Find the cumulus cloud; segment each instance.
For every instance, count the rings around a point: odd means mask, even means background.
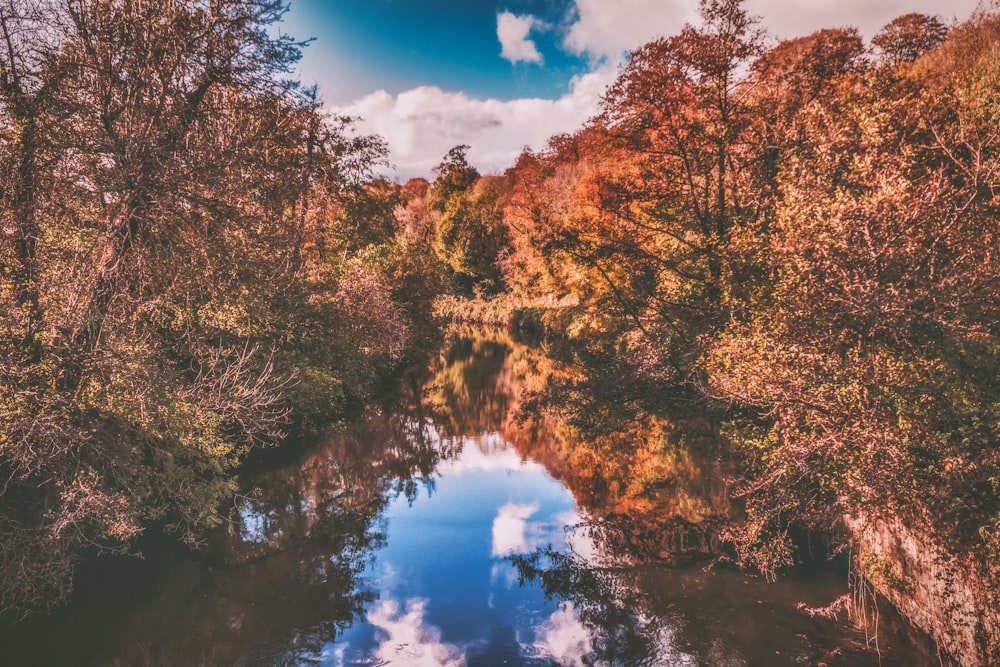
[[[386,138],[397,177],[429,176],[450,148],[460,144],[470,144],[469,161],[483,172],[499,171],[511,165],[524,146],[540,149],[552,134],[573,132],[598,111],[601,94],[614,79],[626,53],[657,37],[677,34],[685,23],[698,24],[698,0],[578,0],[561,27],[564,50],[590,59],[591,71],[573,78],[569,93],[557,99],[524,98],[504,101],[478,98],[432,86],[419,87],[394,95],[384,91],[373,92],[335,111],[362,118],[358,129]],[[786,0],[747,0],[746,10],[763,18],[763,25],[780,39],[803,35],[825,27],[857,26],[868,39],[896,16],[913,11],[942,15],[938,0],[889,0],[873,3],[868,0],[821,0],[800,4],[790,11]],[[497,15],[497,34],[504,49],[504,57],[514,62],[540,62],[541,55],[529,37],[531,30],[544,26],[540,19],[503,12]],[[953,0],[943,18],[968,18],[979,0]]]
[[[376,629],[376,638],[380,643],[373,656],[377,664],[404,664],[416,667],[460,667],[466,664],[463,651],[456,645],[442,642],[440,629],[426,623],[424,618],[427,600],[415,598],[406,601],[405,611],[401,610],[399,602],[392,599],[381,601],[369,615],[368,620]]]
[[[980,0],[953,0],[947,4],[936,0],[885,0],[878,2],[867,0],[844,0],[796,4],[794,11],[789,11],[788,3],[780,0],[748,0],[746,7],[751,14],[763,17],[763,25],[773,34],[781,38],[801,36],[822,28],[837,27],[857,27],[863,36],[870,39],[886,24],[901,15],[912,12],[938,15],[947,22],[955,18],[963,20],[969,17],[978,4]]]
[[[528,504],[508,503],[498,509],[492,528],[493,543],[492,552],[493,557],[505,557],[510,555],[527,553],[539,548],[549,546],[555,549],[573,548],[574,554],[577,547],[587,550],[587,546],[579,536],[573,538],[574,530],[566,530],[571,524],[566,521],[576,514],[564,513],[556,515],[543,515],[533,520],[529,520],[539,511],[538,503]]]
[[[570,92],[559,99],[524,98],[506,101],[474,98],[460,92],[448,92],[434,86],[424,86],[393,95],[385,91],[375,92],[335,111],[359,118],[358,130],[378,134],[387,140],[390,148],[390,160],[396,165],[398,177],[428,176],[451,147],[461,144],[470,144],[469,161],[483,172],[498,171],[510,166],[525,146],[541,148],[552,134],[574,131],[598,111],[600,96],[616,74],[615,66],[605,66],[573,79]]]
[[[497,14],[497,36],[501,45],[501,57],[508,60],[513,64],[520,62],[541,63],[543,59],[535,44],[528,36],[533,27],[540,25],[538,20],[530,15],[519,16],[506,11]]]
[[[473,472],[516,471],[535,473],[544,473],[544,465],[524,460],[503,438],[500,433],[486,433],[479,436],[460,438],[461,450],[458,456],[441,462],[436,469],[439,475],[457,476]]]
[[[595,60],[606,59],[616,64],[621,60],[623,54],[659,36],[675,34],[687,22],[693,21],[697,15],[697,0],[619,0],[615,3],[604,0],[576,0],[576,5],[563,42],[564,46],[569,52],[590,57]]]
[[[590,664],[588,658],[592,652],[592,634],[581,621],[579,612],[571,602],[564,602],[554,613],[537,626],[531,649],[532,654],[548,657],[557,664],[572,667]],[[701,664],[695,655],[678,648],[677,627],[665,623],[652,625],[650,617],[639,614],[639,630],[653,641],[656,647],[657,663],[674,667],[694,667]],[[745,664],[741,658],[735,655],[731,647],[718,643],[712,647],[710,664],[732,666]]]

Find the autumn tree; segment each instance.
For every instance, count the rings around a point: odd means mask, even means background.
[[[783,41],[767,51],[752,64],[754,84],[748,92],[748,102],[753,112],[748,134],[753,137],[750,143],[764,147],[748,165],[748,179],[762,208],[768,212],[762,216],[760,232],[768,229],[773,208],[781,197],[777,181],[787,155],[807,139],[800,112],[808,106],[827,102],[838,95],[839,85],[844,76],[867,68],[865,45],[856,29],[824,29],[806,36]],[[760,245],[758,235],[752,234],[739,239],[744,246],[737,249],[736,255],[751,256],[759,253]]]
[[[570,213],[576,208],[573,193],[587,167],[584,146],[590,144],[588,137],[593,131],[588,128],[571,135],[558,135],[551,138],[544,149],[537,152],[525,149],[507,173],[512,185],[504,209],[504,220],[509,239],[509,249],[501,261],[505,281],[511,291],[524,301],[552,305],[564,300],[577,301],[580,287],[584,280],[582,271],[568,254],[561,249],[561,238],[572,234]]]
[[[507,187],[506,179],[499,176],[480,176],[467,189],[451,197],[438,224],[433,247],[440,258],[448,264],[466,285],[479,284],[487,293],[499,291],[502,287],[502,276],[498,264],[499,257],[506,245],[506,231],[503,225],[503,202]]]
[[[936,17],[918,13],[909,13],[896,18],[881,29],[879,33],[872,38],[872,44],[891,67],[912,62],[921,55],[932,50],[944,41],[948,32],[947,27]]]
[[[482,177],[476,169],[469,164],[466,156],[469,146],[461,145],[450,149],[444,159],[434,170],[436,177],[428,188],[424,205],[430,210],[423,214],[425,219],[434,218],[423,223],[424,227],[433,226],[432,248],[437,257],[449,267],[456,279],[458,290],[470,296],[474,285],[485,294],[493,294],[501,289],[501,271],[496,263],[506,242],[505,229],[502,223],[503,213],[503,198],[507,188],[505,178],[494,176]]]
[[[736,188],[746,160],[745,131],[750,112],[738,91],[746,86],[745,70],[762,51],[762,32],[736,0],[710,0],[701,4],[702,26],[687,26],[674,38],[656,40],[638,49],[606,96],[604,120],[612,130],[647,159],[643,162],[636,194],[641,198],[631,206],[619,208],[625,222],[636,217],[677,242],[675,258],[663,258],[671,268],[719,276],[721,269],[718,248],[750,205]]]
[[[386,166],[387,146],[380,137],[355,133],[351,118],[337,115],[326,115],[322,110],[317,88],[303,90],[300,103],[289,137],[296,140],[289,153],[300,180],[297,186],[299,200],[294,203],[292,251],[292,272],[306,271],[314,277],[329,260],[331,252],[348,253],[374,239],[380,239],[392,233],[386,230],[393,224],[386,219],[393,204],[394,191],[385,180],[380,183],[375,170]],[[365,239],[351,239],[353,233]]]
[[[436,228],[436,220],[428,203],[430,184],[425,178],[414,178],[407,181],[402,187],[400,193],[400,201],[395,212],[395,217],[398,225],[397,234],[404,241],[419,244],[429,244]]]
[[[976,553],[984,565],[997,548],[992,531],[1000,504],[995,488],[998,403],[993,380],[997,369],[996,307],[998,296],[997,189],[983,186],[997,174],[996,125],[992,120],[996,85],[996,18],[963,27],[918,69],[879,69],[840,77],[836,95],[803,108],[800,117],[805,139],[788,158],[779,182],[781,197],[770,242],[773,283],[768,298],[756,303],[752,319],[732,326],[715,341],[706,361],[711,387],[720,396],[759,412],[733,434],[745,445],[753,465],[744,489],[749,498],[750,520],[738,542],[747,558],[769,570],[791,558],[785,531],[790,520],[827,532],[846,514],[898,517],[932,535],[955,554]]]
[[[604,98],[603,113],[573,141],[579,156],[573,166],[564,166],[554,159],[539,170],[538,186],[560,191],[554,207],[541,200],[534,208],[534,220],[548,219],[550,248],[570,258],[585,277],[577,282],[582,312],[576,327],[632,340],[629,346],[646,367],[668,367],[675,383],[683,383],[696,355],[696,338],[705,329],[724,320],[731,287],[743,282],[734,276],[729,245],[735,229],[756,224],[761,214],[756,190],[744,186],[762,148],[750,132],[752,116],[746,92],[751,86],[750,66],[763,50],[763,36],[755,21],[735,0],[702,2],[700,26],[686,26],[678,36],[658,39],[636,50]]]
[[[467,154],[470,147],[466,145],[459,145],[450,149],[441,163],[434,168],[435,178],[430,188],[428,205],[434,210],[444,212],[453,197],[462,193],[479,177],[479,172],[468,163]]]
[[[4,177],[0,221],[0,475],[3,479],[0,518],[0,613],[18,615],[66,598],[75,562],[83,551],[121,549],[150,522],[164,523],[192,543],[219,519],[219,503],[234,492],[233,470],[249,447],[278,438],[286,420],[288,387],[313,351],[287,328],[293,312],[318,321],[314,331],[344,333],[355,312],[368,313],[358,338],[384,342],[370,353],[396,355],[407,330],[392,318],[399,311],[381,277],[357,280],[373,298],[361,307],[348,270],[335,280],[306,285],[302,267],[320,178],[326,175],[328,191],[344,192],[348,173],[373,155],[319,114],[315,96],[284,79],[300,45],[272,30],[286,8],[279,0],[218,0],[178,3],[153,0],[95,0],[40,3],[11,0],[0,7],[0,168]],[[341,393],[348,391],[334,369],[348,357],[312,357]]]

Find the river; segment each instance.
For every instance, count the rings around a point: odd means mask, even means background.
[[[539,395],[546,383],[569,373],[538,350],[499,332],[466,332],[452,337],[429,369],[408,376],[397,397],[306,448],[294,460],[260,466],[244,480],[245,493],[234,502],[228,523],[195,554],[156,536],[144,540],[136,556],[100,560],[82,569],[71,605],[49,616],[33,618],[0,637],[0,663],[10,665],[707,665],[921,665],[930,661],[924,642],[892,615],[883,615],[877,643],[845,615],[816,613],[847,594],[848,572],[835,562],[806,565],[771,584],[720,562],[719,526],[739,514],[729,500],[719,458],[697,452],[697,421],[646,419],[625,429],[615,426],[614,409],[586,404],[571,427],[554,417],[517,419],[522,395]],[[595,415],[613,434],[586,431],[579,425]],[[629,449],[619,447],[623,431]]]

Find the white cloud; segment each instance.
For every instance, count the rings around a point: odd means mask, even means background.
[[[424,617],[427,600],[414,598],[406,601],[405,612],[401,611],[399,602],[392,599],[381,601],[368,616],[369,622],[376,627],[376,638],[380,643],[373,656],[377,664],[394,664],[415,667],[461,667],[466,664],[463,652],[457,645],[441,642],[441,632],[437,627],[427,624]]]
[[[519,62],[542,63],[542,56],[535,44],[528,36],[532,28],[539,25],[538,19],[530,15],[519,16],[509,12],[505,11],[497,14],[497,36],[501,45],[501,56],[514,64]]]
[[[617,62],[623,52],[632,50],[657,37],[677,34],[686,23],[699,24],[698,0],[622,0],[612,3],[605,0],[576,0],[563,45],[568,51],[596,59],[607,58]],[[905,13],[918,12],[941,16],[946,21],[968,18],[980,0],[953,0],[943,10],[941,0],[885,0],[878,2],[867,0],[815,0],[797,3],[792,7],[787,0],[747,0],[745,8],[752,15],[762,17],[762,26],[779,38],[801,36],[822,28],[856,26],[867,39],[877,33],[879,29],[893,19]]]
[[[473,437],[461,437],[461,452],[457,457],[443,461],[437,467],[437,473],[443,476],[456,476],[471,472],[514,471],[537,473],[544,473],[544,467],[537,463],[525,460],[504,440],[501,434],[495,432]]]
[[[564,47],[570,52],[596,59],[605,58],[617,65],[623,53],[632,50],[656,37],[675,34],[688,22],[692,22],[697,16],[697,0],[619,0],[615,3],[604,0],[576,0],[576,9],[564,40]]]
[[[559,99],[524,98],[507,101],[474,98],[460,92],[447,92],[437,87],[425,86],[409,90],[394,96],[385,91],[375,92],[335,111],[362,118],[357,127],[362,132],[380,134],[390,146],[390,159],[396,166],[399,177],[428,176],[449,149],[458,144],[470,144],[469,161],[482,172],[498,171],[510,166],[524,147],[541,148],[552,134],[574,131],[599,110],[599,97],[616,74],[615,66],[604,66],[572,80],[570,92]]]
[[[576,6],[565,26],[564,49],[589,58],[594,64],[590,72],[572,79],[570,92],[558,99],[523,98],[505,101],[473,98],[461,92],[449,92],[433,86],[422,86],[393,95],[383,90],[369,94],[335,111],[364,119],[358,124],[361,131],[379,134],[387,140],[398,177],[429,176],[448,150],[458,144],[470,144],[469,161],[484,173],[502,170],[511,165],[524,146],[540,149],[552,134],[573,132],[598,111],[600,96],[614,79],[625,53],[658,36],[677,34],[685,23],[698,24],[698,0],[576,0]],[[854,25],[869,39],[886,23],[904,13],[916,11],[964,19],[969,16],[979,0],[953,0],[946,13],[939,8],[939,0],[889,0],[873,3],[869,0],[816,0],[796,4],[792,11],[787,0],[747,0],[747,11],[763,17],[762,25],[780,38],[804,35],[821,28]],[[542,24],[537,18],[499,13],[497,32],[509,60],[534,62],[541,57],[528,35]]]
[[[493,563],[490,572],[490,586],[510,590],[519,585],[519,575],[517,570],[511,562],[506,560],[498,560]],[[492,602],[495,594],[491,591],[489,596],[490,600],[489,607],[493,607]]]
[[[575,11],[571,12],[563,45],[567,51],[592,58],[619,62],[622,53],[634,49],[655,38],[677,34],[686,23],[699,25],[698,0],[619,0],[613,3],[606,0],[575,0]],[[854,26],[869,40],[883,26],[902,14],[917,12],[940,16],[947,22],[955,18],[962,20],[968,18],[980,0],[952,0],[945,9],[939,0],[820,0],[790,4],[787,0],[747,0],[745,7],[749,14],[762,17],[762,26],[778,38],[802,36],[823,28]]]
[[[899,16],[907,13],[916,12],[939,16],[948,23],[954,18],[961,20],[967,19],[979,3],[979,0],[953,0],[945,4],[938,0],[882,0],[875,2],[868,0],[831,0],[796,3],[792,12],[786,0],[747,0],[746,6],[748,13],[763,17],[762,24],[771,33],[781,38],[802,36],[823,28],[844,27],[857,27],[865,38],[870,39],[885,25]]]
[[[575,508],[556,517],[556,523],[566,527],[563,533],[563,540],[566,548],[575,556],[590,565],[599,565],[602,560],[602,555],[592,537],[588,526],[578,509]]]
[[[496,557],[502,557],[514,554],[527,553],[533,549],[528,540],[528,519],[538,511],[539,507],[537,503],[526,505],[510,503],[499,508],[492,527],[492,555]]]
[[[558,610],[537,626],[530,653],[551,658],[555,663],[569,667],[575,667],[588,664],[587,659],[592,651],[592,639],[590,630],[581,622],[579,613],[571,602],[563,602]],[[695,667],[700,664],[696,656],[677,648],[677,628],[667,623],[657,624],[656,628],[650,627],[650,617],[639,614],[639,631],[645,634],[655,643],[657,659],[654,664],[675,667]],[[733,666],[746,664],[739,656],[733,655],[732,649],[722,644],[713,646],[710,664]]]
[[[499,508],[492,527],[493,546],[491,554],[495,557],[504,557],[514,554],[522,554],[548,546],[558,550],[569,548],[574,550],[578,547],[586,551],[588,547],[587,542],[579,536],[575,536],[576,531],[567,531],[567,526],[574,524],[566,522],[572,516],[579,517],[574,513],[564,513],[557,515],[544,515],[529,521],[539,510],[539,504],[517,504],[511,502]]]

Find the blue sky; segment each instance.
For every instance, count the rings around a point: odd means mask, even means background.
[[[526,97],[557,97],[568,92],[571,76],[587,72],[588,59],[559,49],[559,28],[572,4],[570,0],[551,1],[523,0],[505,3],[447,0],[294,0],[286,24],[290,34],[315,36],[306,64],[307,73],[328,79],[323,96],[331,103],[344,105],[377,88],[394,94],[423,85],[434,85],[446,90],[460,90],[478,97],[494,97],[505,100]],[[505,12],[511,16],[532,16],[534,25],[530,35],[542,59],[541,63],[519,60],[516,64],[502,57],[498,34],[498,16]]]
[[[499,171],[510,165],[524,146],[540,148],[551,134],[574,131],[599,109],[600,94],[613,79],[627,52],[658,36],[676,34],[686,22],[697,22],[697,0],[293,0],[282,29],[297,38],[315,38],[306,49],[298,74],[305,83],[317,83],[330,110],[359,117],[358,130],[380,134],[388,141],[397,179],[428,175],[452,145],[471,144],[470,159],[481,171]],[[824,27],[856,26],[867,39],[894,17],[914,11],[940,15],[945,21],[968,18],[979,0],[892,0],[746,0],[746,6],[776,38],[803,35]]]

